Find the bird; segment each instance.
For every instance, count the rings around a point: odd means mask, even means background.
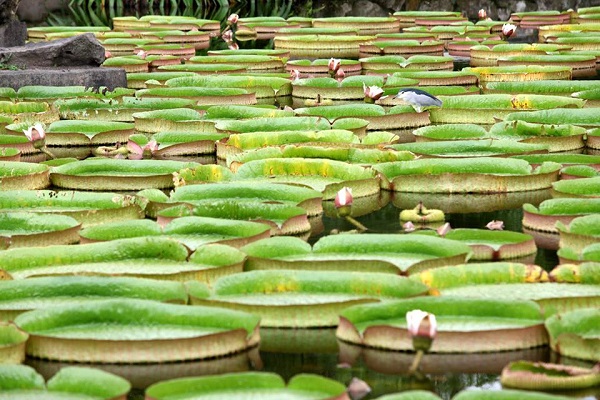
[[[436,97],[422,90],[414,88],[403,88],[405,89],[400,89],[398,93],[395,98],[401,99],[408,103],[412,105],[415,110],[420,113],[426,108],[431,107],[442,107],[442,101]]]

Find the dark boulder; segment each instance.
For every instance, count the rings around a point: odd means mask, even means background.
[[[4,63],[21,69],[40,68],[69,67],[94,66],[100,66],[105,58],[105,51],[103,47],[92,33],[87,33],[68,38],[45,42],[33,43],[27,44],[23,46],[0,48],[0,58]]]

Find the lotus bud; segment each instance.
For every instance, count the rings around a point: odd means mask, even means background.
[[[148,143],[143,146],[141,146],[134,141],[129,139],[126,147],[129,153],[128,158],[133,159],[151,158],[158,149],[158,143],[154,140],[149,141]]]
[[[482,8],[478,12],[478,16],[479,20],[485,20],[487,18],[487,14],[486,10]]]
[[[404,231],[408,233],[415,231],[416,229],[415,225],[410,221],[409,221],[405,223],[404,222],[403,227]]]
[[[147,56],[147,52],[141,49],[142,50],[140,50],[135,54],[139,57],[143,59],[145,59]]]
[[[364,98],[365,102],[369,103],[373,103],[377,100],[382,96],[384,92],[383,89],[375,85],[367,87],[363,82],[363,88],[365,97]]]
[[[335,76],[334,76],[340,83],[345,77],[345,72],[340,68],[335,72]]]
[[[110,51],[106,50],[105,51],[105,59],[111,58],[112,57],[112,53]]]
[[[43,148],[45,145],[45,132],[44,128],[41,123],[37,123],[33,126],[30,126],[27,130],[23,130],[24,134],[33,145],[34,148],[39,149]]]
[[[299,70],[295,69],[294,69],[290,71],[290,75],[292,79],[294,82],[300,79],[300,74]]]
[[[330,74],[334,75],[340,68],[341,66],[341,60],[339,59],[332,58],[329,60],[328,67]]]
[[[451,226],[449,222],[446,222],[446,223],[439,227],[436,231],[439,236],[444,237],[450,232],[451,228]]]
[[[428,352],[437,333],[437,323],[435,315],[418,309],[406,312],[407,329],[413,341],[413,347],[415,351],[419,351]]]
[[[371,387],[364,381],[358,378],[353,377],[349,385],[348,386],[347,391],[349,395],[352,400],[359,400],[363,398],[367,395],[372,391]]]
[[[222,39],[227,43],[232,42],[233,40],[233,31],[229,29],[226,29],[221,36]]]
[[[228,42],[228,48],[231,50],[239,50],[239,46],[238,44],[234,42],[230,42],[229,44]]]
[[[344,187],[338,191],[335,197],[334,203],[338,213],[339,217],[345,217],[350,215],[351,211],[351,207],[353,200],[352,191],[349,187]]]
[[[517,25],[507,23],[502,26],[502,35],[504,39],[506,39],[513,35],[515,32],[517,28]]]
[[[239,15],[234,13],[227,18],[227,24],[229,25],[233,25],[237,24],[237,23],[239,19]]]
[[[504,226],[504,225],[503,221],[499,220],[492,220],[485,226],[490,230],[503,230]]]

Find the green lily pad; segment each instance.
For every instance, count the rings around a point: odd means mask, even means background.
[[[250,314],[216,307],[193,307],[142,300],[103,300],[30,311],[17,317],[15,323],[31,335],[27,353],[32,356],[58,360],[69,360],[83,362],[137,363],[144,362],[161,362],[208,358],[234,353],[256,345],[258,341],[257,329],[259,318]],[[148,346],[152,346],[155,351],[148,353]]]
[[[8,190],[0,193],[0,211],[7,212],[26,211],[30,212],[59,214],[69,216],[86,225],[115,220],[143,218],[143,212],[138,201],[133,196],[110,193],[93,193],[66,191],[57,192],[48,190],[29,191],[23,190]]]
[[[78,232],[81,225],[78,221],[69,216],[36,214],[28,212],[4,212],[0,214],[0,242],[8,247],[42,246],[56,244],[70,244],[78,242]]]
[[[8,323],[0,322],[0,355],[3,364],[21,364],[25,359],[25,348],[26,342],[29,336],[28,334],[20,330],[17,326],[12,323]],[[0,388],[5,389],[3,384],[0,381]],[[0,281],[1,284],[5,281]]]
[[[173,173],[185,168],[195,167],[196,163],[161,160],[141,160],[107,159],[96,158],[70,163],[57,167],[52,170],[50,179],[55,186],[71,189],[94,190],[139,190],[147,188],[169,188],[174,186]]]
[[[61,276],[59,277],[34,277],[27,279],[0,281],[1,292],[0,297],[0,315],[2,320],[13,320],[18,315],[29,310],[59,306],[111,298],[142,299],[173,303],[185,304],[187,300],[187,294],[182,284],[178,282],[171,282],[148,279],[124,277]]]
[[[349,305],[414,296],[424,294],[425,286],[401,276],[377,273],[325,271],[289,271],[266,270],[248,272],[223,277],[214,284],[213,290],[208,296],[205,290],[192,282],[187,284],[192,304],[218,306],[241,310],[251,310],[261,316],[261,326],[270,327],[324,327],[337,325],[339,311]]]
[[[466,245],[457,243],[440,238],[427,236],[380,234],[370,234],[368,235],[334,235],[324,237],[315,243],[313,248],[296,238],[286,238],[282,237],[266,239],[247,245],[242,250],[250,257],[245,268],[250,270],[261,269],[285,269],[383,272],[397,274],[411,274],[430,268],[464,263],[472,250]]]
[[[131,383],[118,376],[98,369],[83,367],[66,367],[57,372],[45,385],[44,378],[31,367],[24,365],[0,365],[0,387],[2,391],[1,399],[15,398],[24,399],[42,398],[50,400],[64,399],[69,400],[88,400],[92,399],[107,400],[126,397],[131,388]]]
[[[146,396],[159,400],[179,399],[184,400],[224,397],[234,396],[239,399],[259,398],[264,399],[316,400],[334,399],[345,394],[346,389],[343,384],[328,378],[310,374],[300,374],[295,376],[286,384],[280,376],[273,373],[261,372],[240,372],[211,376],[175,379],[157,383],[146,389]]]
[[[550,347],[555,351],[563,355],[570,357],[594,361],[600,358],[600,309],[594,308],[579,309],[568,312],[556,314],[546,320],[546,326],[550,339]]]
[[[254,222],[190,216],[175,219],[162,228],[156,222],[148,220],[133,220],[121,222],[116,222],[93,226],[80,231],[80,237],[87,242],[106,241],[116,239],[151,236],[164,236],[177,240],[192,250],[209,243],[218,243],[225,244],[235,247],[240,247],[253,241],[270,237],[271,226]]]
[[[369,347],[375,347],[390,350],[413,350],[412,340],[407,332],[406,313],[411,310],[418,309],[435,314],[437,322],[437,333],[430,351],[434,353],[499,351],[533,347],[547,344],[547,338],[543,323],[543,319],[539,306],[532,301],[514,300],[491,300],[470,298],[423,297],[381,303],[360,305],[348,308],[340,313],[340,323],[336,335],[340,340]]]
[[[32,190],[43,189],[50,185],[50,181],[49,177],[50,171],[48,166],[39,164],[11,161],[0,161],[0,191],[13,190],[19,189],[24,190]]]
[[[560,165],[555,163],[546,163],[534,170],[526,161],[513,159],[482,157],[477,158],[435,159],[421,159],[410,161],[383,163],[372,167],[386,176],[387,181],[382,181],[382,189],[407,192],[446,193],[464,193],[468,192],[477,193],[512,192],[523,191],[547,188],[557,179]]]
[[[374,170],[333,160],[288,158],[284,159],[271,159],[251,161],[244,164],[237,169],[236,179],[260,182],[265,181],[283,183],[302,184],[322,192],[324,199],[333,199],[338,191],[344,186],[352,188],[354,197],[368,196],[379,192],[379,183]]]

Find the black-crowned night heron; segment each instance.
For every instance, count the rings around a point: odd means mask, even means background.
[[[399,91],[396,98],[403,100],[408,103],[412,105],[415,110],[420,113],[425,109],[431,107],[442,107],[442,101],[436,97],[422,90],[414,88],[406,88]]]

